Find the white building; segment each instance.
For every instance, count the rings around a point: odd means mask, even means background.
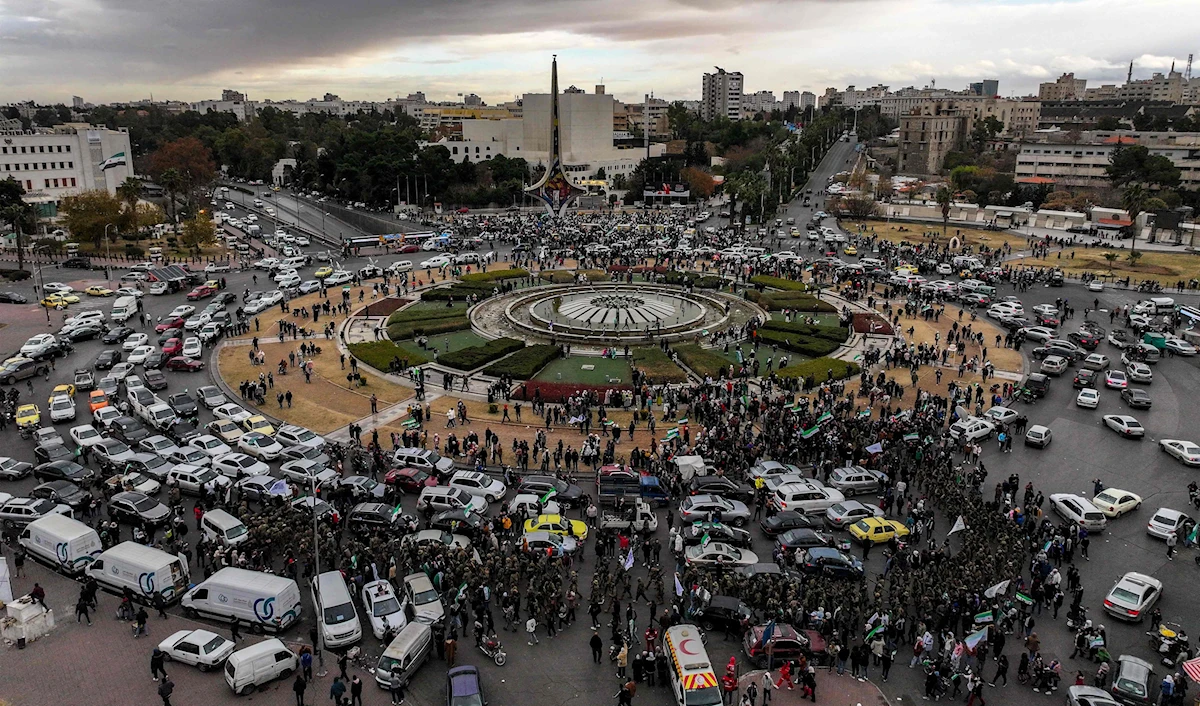
[[[239,121],[247,121],[255,115],[258,107],[255,103],[243,100],[205,100],[192,103],[190,109],[202,114],[210,112],[226,112],[233,113]]]
[[[725,117],[731,120],[739,120],[742,116],[742,107],[744,78],[742,72],[726,72],[723,68],[717,67],[716,73],[704,73],[702,80],[701,118],[708,120]]]
[[[1047,140],[1022,142],[1016,165],[1016,181],[1030,183],[1048,179],[1059,185],[1073,187],[1104,187],[1110,185],[1106,169],[1110,165],[1112,154],[1120,145],[1140,144],[1147,147],[1151,155],[1165,156],[1180,170],[1181,184],[1184,188],[1193,189],[1200,187],[1200,133],[1174,132],[1157,133],[1149,132],[1081,132],[1078,142],[1052,142],[1049,135],[1038,134]]]
[[[104,189],[112,195],[125,179],[134,174],[129,134],[125,129],[117,131],[84,123],[68,123],[45,129],[22,131],[18,122],[14,128],[12,121],[0,121],[0,179],[15,178],[27,192],[25,200],[31,203],[43,204],[45,215],[53,215],[57,204],[62,198],[88,190]]]

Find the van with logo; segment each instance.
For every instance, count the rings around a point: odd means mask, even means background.
[[[166,604],[173,604],[181,598],[189,583],[189,567],[179,556],[127,540],[95,556],[85,569],[83,574],[95,578],[100,587],[107,592],[121,596],[125,588],[131,589],[136,601],[152,605],[156,596],[161,596]]]
[[[82,522],[60,514],[47,514],[31,522],[22,531],[17,541],[33,558],[68,576],[78,576],[102,550],[100,539],[96,531]]]
[[[705,649],[699,628],[689,624],[671,626],[665,631],[664,640],[668,673],[668,683],[677,706],[718,706],[723,703],[721,689],[713,667]]]
[[[180,601],[187,617],[209,617],[227,625],[233,618],[256,633],[283,631],[301,619],[302,602],[298,584],[290,578],[227,566],[188,591]]]
[[[224,510],[214,509],[205,513],[201,520],[201,528],[205,536],[210,540],[226,546],[239,544],[249,539],[248,528],[240,520]]]
[[[311,584],[312,596],[318,629],[322,632],[322,643],[332,649],[342,647],[358,642],[362,636],[362,628],[349,591],[340,571],[328,571],[313,578]]]

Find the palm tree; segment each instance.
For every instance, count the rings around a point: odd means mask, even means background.
[[[1131,183],[1126,186],[1122,195],[1122,206],[1129,214],[1132,223],[1131,228],[1131,253],[1136,251],[1137,225],[1137,220],[1141,213],[1146,210],[1147,201],[1151,198],[1149,193],[1141,183]]]
[[[1118,253],[1112,252],[1107,252],[1103,254],[1104,259],[1108,262],[1109,267],[1108,267],[1110,275],[1112,273],[1113,265],[1119,257]]]
[[[182,187],[184,182],[184,175],[177,169],[172,167],[165,170],[160,177],[159,181],[168,194],[168,203],[172,224],[176,223],[176,203],[175,198],[177,194]]]
[[[24,253],[22,239],[23,232],[27,227],[31,233],[36,229],[37,215],[36,208],[31,204],[20,201],[0,211],[0,222],[6,222],[11,224],[14,230],[18,264],[18,270],[24,270]]]
[[[142,181],[132,176],[127,178],[116,189],[117,196],[127,205],[128,209],[127,213],[129,222],[131,225],[131,230],[136,233],[138,232],[137,204],[140,198],[142,187]]]
[[[948,187],[943,185],[937,188],[935,196],[936,201],[941,207],[941,211],[943,219],[943,235],[947,235],[948,222],[951,208],[952,198],[952,193]]]

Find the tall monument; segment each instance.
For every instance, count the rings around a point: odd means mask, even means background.
[[[557,76],[556,54],[552,61],[551,100],[551,145],[548,162],[548,168],[537,183],[526,188],[525,192],[541,200],[545,206],[549,215],[562,217],[573,200],[586,191],[572,184],[565,171],[563,165],[560,122],[559,94]]]

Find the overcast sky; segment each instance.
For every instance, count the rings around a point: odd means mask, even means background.
[[[527,92],[546,92],[551,53],[560,56],[560,83],[588,89],[601,81],[622,100],[638,100],[646,91],[667,99],[698,99],[702,73],[716,66],[746,74],[745,91],[823,90],[828,86],[887,84],[893,88],[929,85],[957,89],[976,79],[998,78],[1002,95],[1034,93],[1038,83],[1070,70],[1093,85],[1122,81],[1132,58],[1135,78],[1167,70],[1174,59],[1182,72],[1200,24],[1199,0],[658,0],[239,0],[0,0],[0,102],[29,99],[44,103],[69,102],[73,94],[95,103],[143,98],[193,100],[219,97],[222,87],[246,91],[252,99],[305,99],[332,92],[346,99],[382,100],[422,89],[434,101],[474,92],[493,104]]]

